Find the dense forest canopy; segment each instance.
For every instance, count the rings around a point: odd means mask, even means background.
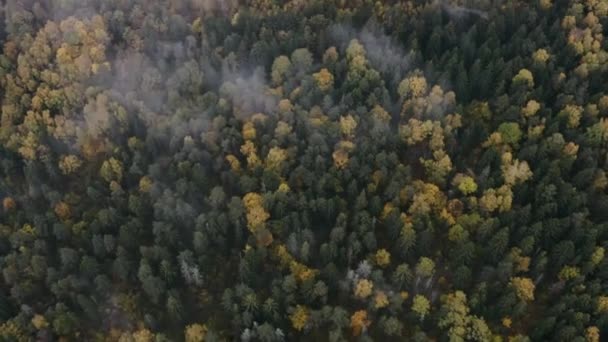
[[[608,333],[608,119],[608,2],[604,0],[240,0],[5,0],[0,13],[0,271],[0,341],[405,341],[552,341],[597,342]]]

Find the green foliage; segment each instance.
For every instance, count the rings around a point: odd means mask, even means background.
[[[498,127],[498,131],[500,134],[504,143],[512,145],[516,145],[520,141],[522,137],[522,133],[518,123],[512,122],[503,123]]]
[[[608,328],[608,263],[605,257],[607,229],[608,54],[605,36],[608,14],[605,0],[478,2],[434,1],[228,1],[210,0],[32,1],[10,1],[0,11],[0,338],[7,341],[352,341],[600,341]]]

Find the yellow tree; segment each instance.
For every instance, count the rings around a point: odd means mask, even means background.
[[[194,324],[188,325],[185,329],[184,333],[185,337],[185,342],[203,342],[207,333],[207,328],[206,326],[201,324],[196,323]]]
[[[532,280],[528,278],[522,277],[512,277],[510,280],[510,286],[514,289],[515,293],[520,300],[527,302],[534,301],[534,294],[535,286]]]
[[[429,300],[425,297],[421,295],[416,295],[413,300],[412,307],[412,311],[421,319],[419,320],[424,320],[424,318],[430,311],[430,304]]]
[[[289,317],[292,324],[292,327],[298,331],[299,331],[303,330],[307,323],[310,315],[309,314],[308,308],[305,308],[307,307],[301,305],[297,305],[295,309],[291,315]]]
[[[356,284],[355,286],[354,293],[357,298],[364,299],[368,297],[372,294],[373,288],[373,282],[369,280],[365,279],[360,279]]]
[[[353,336],[358,336],[370,326],[372,322],[368,318],[366,310],[359,310],[354,313],[351,317],[350,323],[352,331]]]
[[[265,222],[270,218],[270,214],[267,212],[263,206],[263,200],[262,196],[256,193],[248,193],[243,197],[243,201],[247,212],[246,216],[249,230],[254,233],[259,229],[264,227]]]
[[[328,69],[324,68],[317,73],[313,74],[313,77],[317,86],[318,86],[321,91],[325,92],[329,90],[333,87],[334,82],[334,78],[332,74],[330,73]]]

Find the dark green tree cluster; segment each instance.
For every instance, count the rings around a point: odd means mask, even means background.
[[[0,32],[0,341],[342,341],[599,341],[608,334],[608,114],[608,3],[602,0],[416,1],[328,0],[8,0],[1,4]]]

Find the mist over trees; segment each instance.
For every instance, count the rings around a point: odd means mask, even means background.
[[[6,0],[0,10],[0,341],[377,341],[600,341],[608,332],[608,174],[608,44],[604,37],[608,23],[608,3],[601,0],[417,1],[325,0]]]

